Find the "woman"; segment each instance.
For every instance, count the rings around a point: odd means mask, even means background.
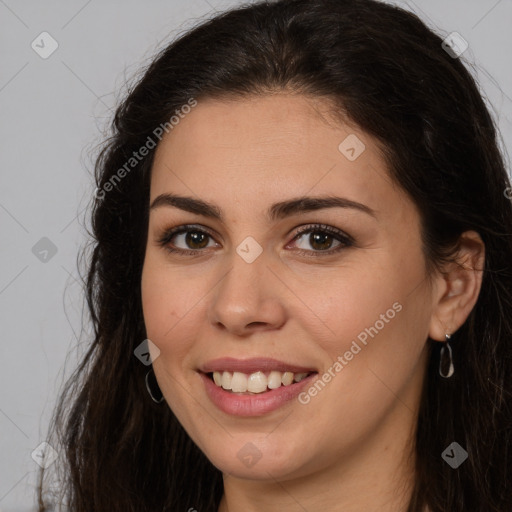
[[[112,134],[98,160],[93,222],[94,246],[87,279],[88,303],[95,329],[94,341],[57,408],[53,427],[67,460],[61,491],[71,511],[179,511],[299,510],[388,511],[504,511],[512,509],[510,430],[512,303],[512,207],[506,193],[510,186],[496,139],[495,127],[475,83],[457,55],[413,14],[374,0],[281,0],[232,10],[200,25],[160,53],[116,112]],[[43,474],[39,491],[40,512],[45,509]]]

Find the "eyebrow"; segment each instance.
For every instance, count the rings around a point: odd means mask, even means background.
[[[328,196],[308,197],[304,196],[280,202],[273,204],[267,211],[266,216],[269,221],[276,221],[294,215],[317,210],[329,208],[348,208],[358,210],[376,218],[376,214],[374,210],[364,204],[345,198],[333,196]],[[215,205],[205,201],[186,196],[181,196],[168,193],[158,195],[154,200],[150,207],[150,211],[163,206],[173,207],[199,215],[219,220],[223,223],[223,216],[221,210]]]

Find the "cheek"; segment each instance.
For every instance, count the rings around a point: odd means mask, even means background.
[[[323,306],[315,311],[325,324],[321,329],[321,337],[314,334],[313,327],[321,324],[313,314],[303,315],[302,329],[309,332],[314,343],[324,354],[323,374],[325,385],[306,390],[307,396],[303,395],[304,403],[309,399],[309,405],[305,406],[320,423],[332,423],[332,428],[324,429],[325,435],[341,440],[332,443],[342,443],[357,436],[364,436],[378,425],[400,396],[405,414],[413,410],[417,392],[420,384],[418,367],[428,331],[428,316],[427,289],[421,285],[411,292],[422,280],[421,265],[399,266],[389,261],[385,268],[371,267],[366,271],[341,272],[342,277],[335,278],[335,273],[323,282],[301,282],[304,290],[309,289],[309,304]],[[338,422],[332,422],[333,418],[342,419]],[[342,418],[353,418],[348,423]]]
[[[193,320],[197,310],[200,294],[197,284],[183,271],[179,272],[159,262],[158,259],[150,255],[146,259],[142,273],[141,288],[143,314],[147,337],[160,348],[162,358],[166,360],[172,351],[173,361],[179,352],[185,352],[190,339],[193,339],[194,325],[198,325]]]
[[[386,367],[386,374],[390,369],[401,367],[406,372],[412,368],[427,337],[429,313],[428,291],[425,287],[424,267],[421,252],[415,251],[388,253],[377,252],[353,260],[347,258],[344,266],[316,279],[311,276],[301,275],[294,290],[309,308],[301,307],[302,315],[296,310],[296,317],[300,319],[302,329],[311,333],[310,338],[325,352],[325,363],[328,367],[340,356],[345,356],[351,366],[378,368]],[[400,254],[408,255],[401,259]]]
[[[351,264],[347,263],[343,268],[339,268],[318,277],[300,277],[293,290],[302,301],[296,313],[302,324],[303,329],[315,334],[311,339],[320,343],[332,360],[349,349],[353,340],[359,336],[364,339],[366,330],[378,322],[378,329],[384,331],[397,315],[396,309],[400,306],[392,305],[403,298],[403,291],[395,275],[388,269],[376,264],[361,268],[357,263]],[[384,321],[380,318],[384,314]]]
[[[141,283],[142,307],[147,336],[160,350],[161,365],[170,370],[182,366],[195,342],[200,338],[199,331],[204,324],[206,299],[211,286],[205,276],[195,275],[192,266],[178,268],[165,263],[160,256],[148,254],[144,264]]]
[[[148,337],[153,341],[162,337],[166,330],[170,329],[175,321],[179,319],[178,313],[175,309],[175,296],[172,292],[175,285],[171,289],[165,275],[157,265],[152,264],[151,258],[146,258],[142,273],[141,288],[142,304],[144,320]]]

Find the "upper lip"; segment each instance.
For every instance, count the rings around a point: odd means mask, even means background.
[[[301,366],[270,358],[261,357],[245,359],[239,359],[228,357],[223,357],[206,362],[200,369],[203,373],[208,373],[216,371],[223,371],[238,372],[250,374],[259,371],[275,371],[299,373],[305,373],[316,372],[315,368]]]

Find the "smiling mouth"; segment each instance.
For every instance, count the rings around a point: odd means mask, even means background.
[[[259,394],[283,387],[287,387],[299,382],[317,372],[305,372],[299,373],[275,371],[259,371],[249,374],[240,372],[218,371],[210,372],[206,374],[215,384],[216,386],[234,394]]]

